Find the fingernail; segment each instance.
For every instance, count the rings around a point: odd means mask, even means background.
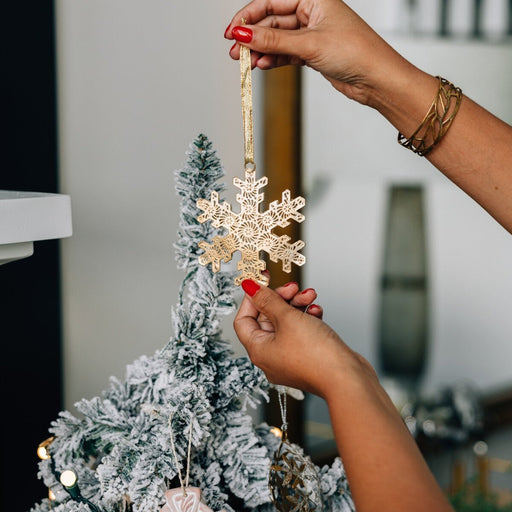
[[[252,40],[253,36],[253,32],[250,28],[238,26],[233,28],[231,33],[235,40],[239,42],[246,43],[250,43]]]
[[[306,308],[308,309],[306,310],[311,311],[320,310],[320,306],[319,306],[315,304],[312,304]]]
[[[312,288],[308,288],[306,289],[301,292],[301,294],[305,294],[310,291],[316,291]]]
[[[255,282],[251,280],[247,279],[243,281],[242,281],[241,285],[244,291],[250,296],[254,296],[256,292],[260,289],[260,286]]]
[[[267,270],[263,270],[262,273],[264,275],[268,277],[270,276],[270,271],[266,269]]]
[[[230,47],[230,52],[237,46],[238,42],[235,42],[231,48]]]
[[[231,26],[231,23],[226,29],[224,33],[224,38],[227,38],[229,30]]]
[[[294,284],[298,286],[298,283],[293,281],[291,282],[289,282],[284,285],[284,287],[287,287],[291,285],[295,285]]]

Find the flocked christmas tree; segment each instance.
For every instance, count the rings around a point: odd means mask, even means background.
[[[190,472],[190,485],[200,489],[204,505],[215,511],[274,511],[268,485],[271,458],[280,441],[265,423],[255,428],[246,409],[265,397],[268,384],[263,374],[246,358],[234,358],[230,343],[221,336],[220,317],[234,311],[234,274],[223,271],[214,274],[211,269],[198,264],[198,257],[203,251],[198,244],[220,233],[209,223],[198,223],[197,218],[201,213],[196,204],[197,199],[210,197],[212,192],[220,193],[224,187],[218,182],[224,172],[210,142],[203,134],[192,143],[186,167],[176,172],[176,189],[181,199],[180,226],[176,248],[178,267],[186,272],[177,304],[172,311],[174,334],[168,344],[151,357],[143,356],[127,367],[125,380],[111,379],[110,387],[99,397],[78,402],[76,406],[82,418],[63,411],[50,427],[52,437],[41,450],[40,475],[49,489],[49,497],[33,507],[32,512],[153,512],[173,510],[166,504],[165,491],[178,487],[186,472]],[[347,512],[354,509],[341,462],[338,458],[331,467],[317,468],[322,496],[316,510]],[[71,482],[60,477],[65,471],[71,471]],[[187,459],[189,439],[191,448],[189,463]],[[299,510],[291,504],[286,510]],[[184,508],[192,512],[198,508]]]

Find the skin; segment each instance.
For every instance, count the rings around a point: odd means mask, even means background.
[[[349,348],[333,330],[309,309],[304,312],[307,297],[300,297],[297,284],[288,289],[261,288],[252,296],[246,295],[234,322],[235,330],[253,362],[263,370],[271,382],[306,390],[324,398],[327,402],[339,452],[343,459],[358,512],[445,511],[452,510],[425,463],[415,443],[368,361]],[[322,74],[336,90],[353,100],[377,110],[399,131],[408,138],[422,121],[438,89],[437,79],[419,69],[402,57],[341,0],[254,0],[236,13],[225,32],[225,39],[239,40],[242,17],[253,38],[242,42],[251,49],[253,66],[264,70],[289,64],[309,66]],[[454,122],[439,144],[427,155],[431,163],[488,211],[507,231],[512,232],[512,128],[464,95]],[[239,58],[239,44],[235,42],[229,53],[234,60]]]
[[[437,79],[419,69],[402,57],[341,0],[254,0],[235,14],[224,35],[228,39],[233,40],[242,18],[246,19],[246,27],[253,32],[252,41],[243,43],[252,50],[252,64],[262,70],[288,64],[305,65],[320,72],[337,90],[349,98],[376,109],[399,131],[408,137],[419,126],[430,106],[438,88]],[[427,157],[436,167],[476,201],[510,232],[512,232],[512,128],[464,95],[458,114],[448,132]],[[239,45],[235,44],[230,51],[231,58],[239,58]]]
[[[246,295],[234,321],[234,329],[254,364],[263,370],[270,382],[308,391],[324,398],[327,402],[338,448],[346,469],[353,496],[358,512],[368,512],[378,510],[382,512],[432,512],[445,512],[452,510],[429,470],[412,438],[393,404],[379,383],[376,373],[364,358],[349,348],[333,330],[317,316],[303,311],[306,298],[292,294],[299,288],[295,283],[287,289],[280,288],[275,291],[265,287],[260,288],[253,297]]]
[[[322,320],[323,316],[323,310],[322,306],[313,303],[317,296],[316,289],[310,288],[300,291],[299,286],[297,282],[290,282],[280,287],[275,289],[275,292],[290,305],[295,308],[310,315]],[[272,322],[262,314],[258,318],[258,323],[262,329],[272,332],[274,329]]]

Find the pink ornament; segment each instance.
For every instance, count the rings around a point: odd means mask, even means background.
[[[193,487],[186,487],[185,489],[179,488],[171,489],[165,492],[166,504],[161,508],[160,512],[214,512],[201,501],[201,493],[199,488]]]

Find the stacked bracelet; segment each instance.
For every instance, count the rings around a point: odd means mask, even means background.
[[[398,142],[403,146],[411,150],[420,156],[425,156],[440,142],[448,130],[459,109],[462,98],[462,92],[460,88],[456,87],[450,82],[441,77],[437,76],[439,83],[438,91],[431,105],[429,110],[420,125],[410,137],[406,138],[402,133],[398,132]]]

